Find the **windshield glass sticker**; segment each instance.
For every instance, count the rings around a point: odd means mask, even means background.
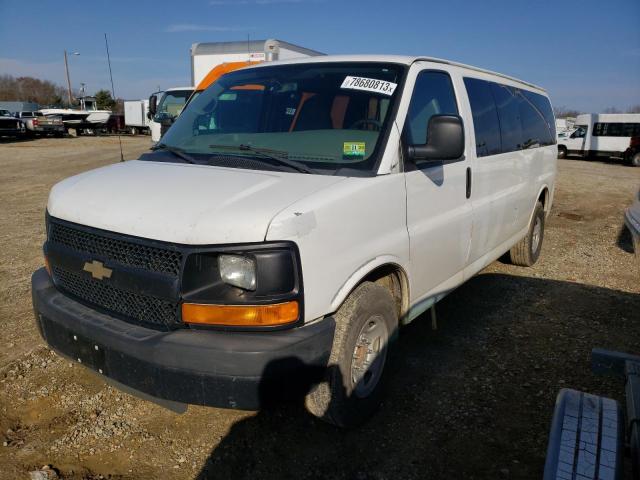
[[[384,94],[389,96],[392,95],[397,85],[396,83],[389,82],[381,80],[366,78],[363,77],[347,76],[342,83],[341,88],[346,89],[350,89],[366,91]]]
[[[343,147],[343,155],[345,156],[352,157],[356,156],[361,157],[365,156],[365,142],[344,142]]]

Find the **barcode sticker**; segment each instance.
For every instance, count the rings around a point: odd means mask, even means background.
[[[347,76],[342,83],[341,88],[346,89],[350,89],[374,92],[391,96],[398,84],[391,82],[380,80],[361,77]]]

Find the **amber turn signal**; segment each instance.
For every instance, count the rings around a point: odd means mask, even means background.
[[[292,323],[298,319],[299,309],[297,300],[283,303],[266,305],[219,305],[183,303],[182,308],[182,319],[184,323],[225,326],[274,326]]]
[[[45,268],[50,276],[52,276],[51,266],[50,265],[48,257],[45,254],[44,258]]]

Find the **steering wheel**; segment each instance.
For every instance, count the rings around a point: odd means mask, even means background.
[[[374,119],[360,119],[362,120],[358,120],[351,125],[350,124],[349,129],[362,129],[358,127],[368,125],[372,125],[375,127],[374,131],[380,131],[382,128],[382,122],[379,121]]]

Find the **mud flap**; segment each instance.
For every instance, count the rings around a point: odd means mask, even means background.
[[[570,480],[574,479],[587,480],[614,480],[621,479],[623,474],[624,428],[622,412],[618,403],[614,400],[569,389],[564,389],[559,392],[552,422],[543,480]]]

